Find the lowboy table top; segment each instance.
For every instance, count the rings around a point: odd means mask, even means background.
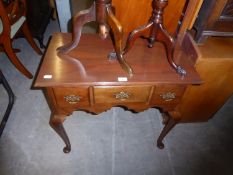
[[[166,83],[173,84],[200,84],[200,79],[194,68],[190,64],[188,56],[183,52],[179,53],[181,60],[179,64],[186,69],[187,75],[182,79],[170,66],[167,61],[165,49],[161,43],[155,43],[154,48],[148,48],[145,40],[141,39],[137,40],[133,48],[124,56],[126,61],[130,64],[135,74],[131,77],[123,70],[117,60],[110,60],[106,57],[113,49],[112,43],[110,39],[102,40],[96,35],[88,34],[83,34],[78,47],[69,53],[69,55],[63,55],[58,53],[56,49],[61,46],[67,43],[71,40],[71,35],[62,33],[54,33],[46,53],[34,85],[36,87],[72,87],[89,85],[124,85],[133,84],[137,85],[144,84]],[[127,77],[127,82],[118,81],[118,77]]]

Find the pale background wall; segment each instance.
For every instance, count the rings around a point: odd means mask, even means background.
[[[70,0],[55,0],[56,2],[56,4],[58,15],[59,24],[61,32],[67,32],[68,30],[68,22],[71,18],[71,11],[70,4]]]

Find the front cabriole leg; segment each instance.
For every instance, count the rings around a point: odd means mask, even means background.
[[[165,137],[178,122],[179,120],[177,119],[180,119],[180,113],[176,111],[172,111],[174,112],[170,112],[166,114],[170,116],[167,117],[169,117],[168,121],[166,121],[165,125],[159,136],[157,140],[157,147],[161,149],[165,148],[164,147],[163,140]]]
[[[63,123],[65,119],[65,117],[61,115],[52,114],[50,120],[49,125],[50,123],[50,125],[61,138],[64,142],[66,146],[63,148],[63,152],[65,153],[69,153],[71,150],[71,145],[69,139],[63,126]]]

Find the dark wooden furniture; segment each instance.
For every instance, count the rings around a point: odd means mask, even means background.
[[[173,32],[174,37],[173,38],[171,34],[169,34],[167,30],[164,26],[163,18],[164,14],[164,10],[165,8],[168,4],[168,0],[153,0],[152,3],[152,15],[149,20],[149,21],[146,25],[139,27],[131,32],[128,37],[125,48],[124,49],[123,54],[125,54],[132,48],[134,41],[138,38],[142,36],[145,37],[148,35],[149,42],[148,47],[153,47],[153,42],[158,41],[164,44],[166,51],[167,55],[167,59],[171,67],[176,70],[176,72],[180,75],[185,77],[186,73],[185,69],[181,67],[182,66],[176,64],[175,59],[174,53],[176,48],[179,47],[182,42],[187,29],[191,27],[193,23],[193,19],[196,14],[202,1],[203,0],[192,0],[184,2],[180,2],[183,6],[182,5],[183,8],[182,13],[179,14],[179,21],[177,21],[176,27],[176,31]]]
[[[44,34],[46,30],[48,24],[51,18],[53,10],[51,6],[50,5],[49,0],[26,0],[27,6],[28,6],[27,13],[27,20],[29,28],[29,29],[33,37],[37,39],[39,43],[41,48],[45,48],[45,45],[43,41],[44,39]]]
[[[205,0],[202,6],[197,19],[194,26],[197,32],[195,39],[198,43],[203,43],[208,36],[233,36],[233,0]]]
[[[163,43],[166,49],[167,57],[167,59],[171,67],[176,70],[176,72],[182,76],[186,75],[186,70],[179,65],[178,65],[174,62],[174,58],[175,41],[173,38],[167,31],[164,27],[163,22],[163,17],[164,9],[167,5],[168,4],[168,0],[153,0],[152,3],[152,15],[147,25],[142,26],[131,32],[127,40],[126,45],[124,49],[123,54],[124,55],[132,48],[133,44],[138,37],[144,36],[148,33],[150,33],[149,36],[149,42],[148,47],[152,48],[155,41],[159,41],[159,42]]]
[[[180,43],[186,43],[185,50],[193,55],[193,63],[203,82],[201,85],[196,86],[192,85],[187,88],[182,99],[177,107],[182,115],[180,122],[205,122],[212,118],[216,112],[220,109],[227,100],[233,94],[233,83],[232,79],[233,73],[233,48],[232,50],[233,41],[231,37],[211,37],[202,44],[196,47],[196,43],[189,44],[185,41],[183,41],[183,37],[187,29],[192,29],[192,25],[195,20],[201,6],[203,0],[190,0],[177,38]],[[151,13],[151,7],[147,0],[140,0],[136,4],[134,0],[113,0],[113,4],[116,8],[116,17],[118,18],[127,34],[135,28],[144,24],[147,22]],[[164,25],[169,32],[169,33],[174,34],[176,30],[181,11],[183,9],[185,0],[169,0],[169,5],[165,8],[164,17]],[[205,3],[210,3],[210,0],[205,0]],[[194,48],[190,50],[190,45],[194,46]],[[215,7],[220,7],[218,2]],[[191,51],[196,50],[195,53]],[[213,15],[209,17],[214,17]],[[205,11],[209,10],[209,8]]]
[[[106,39],[109,33],[109,28],[111,29],[113,37],[114,52],[110,52],[109,57],[110,59],[117,58],[122,68],[131,76],[132,76],[133,72],[131,68],[127,63],[123,57],[123,29],[121,25],[115,16],[113,10],[112,5],[112,1],[110,0],[94,0],[94,1],[91,7],[87,10],[85,10],[81,11],[74,16],[73,21],[72,40],[67,44],[58,48],[58,49],[61,53],[66,54],[78,46],[80,40],[82,28],[84,24],[88,22],[95,21],[98,23],[99,27],[99,34],[102,39]]]
[[[51,17],[53,17],[53,19],[55,19],[55,15],[51,14],[55,11],[54,2],[51,1],[53,0],[38,0],[34,1],[30,0],[25,0],[26,4],[28,8],[27,9],[26,15],[27,19],[27,23],[31,34],[32,34],[33,38],[36,38],[38,41],[40,45],[40,48],[45,48],[45,46],[43,42],[44,38],[44,34]],[[4,4],[8,4],[16,0],[3,0]],[[18,37],[23,37],[22,33],[18,33],[17,36]]]
[[[58,48],[61,53],[65,54],[69,53],[72,49],[76,48],[79,43],[81,35],[82,28],[85,23],[92,21],[96,21],[99,25],[100,37],[101,35],[103,39],[107,37],[109,28],[112,29],[113,37],[113,43],[115,51],[110,53],[109,56],[110,59],[117,59],[124,70],[131,76],[133,76],[133,70],[125,60],[123,57],[128,51],[132,46],[134,42],[138,37],[143,36],[145,37],[150,32],[149,39],[149,47],[152,47],[154,41],[158,41],[163,43],[166,49],[167,53],[167,59],[172,68],[174,68],[178,74],[182,76],[186,76],[186,72],[179,64],[178,66],[174,60],[175,41],[172,36],[168,33],[163,24],[164,9],[168,4],[168,0],[152,0],[152,10],[152,14],[149,21],[147,25],[140,27],[132,32],[131,32],[129,36],[125,47],[123,45],[123,30],[121,25],[113,13],[112,6],[112,0],[94,0],[94,2],[90,9],[79,12],[78,14],[74,16],[73,21],[72,40],[67,44]],[[181,25],[186,14],[189,18],[190,15],[187,15],[186,10],[192,13],[196,5],[199,0],[192,0],[185,3],[183,8],[183,16],[179,14],[180,19],[182,16],[182,22],[177,24],[177,34],[181,26],[185,26],[187,29],[187,19],[184,25]],[[128,7],[134,6],[135,3],[125,2],[121,2],[117,5],[122,4]],[[143,1],[144,4],[151,4]],[[142,10],[147,7],[143,6]],[[178,44],[179,40],[176,40]],[[185,32],[186,29],[182,31]]]
[[[14,38],[16,33],[20,31],[23,33],[26,39],[32,47],[38,54],[42,54],[42,53],[39,48],[38,48],[31,35],[26,21],[26,4],[25,0],[19,0],[15,1],[11,1],[6,7],[1,0],[0,2],[0,22],[1,27],[0,36],[0,43],[2,46],[7,55],[10,60],[19,71],[27,77],[30,78],[34,77],[32,75],[24,66],[20,61],[16,55],[12,47],[12,41]]]
[[[120,22],[123,27],[125,35],[126,34],[127,35],[132,31],[140,26],[141,26],[147,23],[151,16],[152,12],[152,0],[142,0],[138,1],[132,0],[112,0],[112,3],[115,8],[115,14],[117,18]],[[165,8],[164,15],[164,25],[168,32],[174,36],[173,34],[175,34],[181,14],[185,4],[186,0],[169,0],[168,6]]]
[[[233,39],[228,37],[210,37],[206,42],[196,47],[196,53],[198,53],[193,60],[193,64],[200,76],[204,83],[198,86],[189,86],[186,91],[178,107],[180,109],[182,116],[181,122],[205,122],[212,118],[219,109],[223,106],[233,93],[233,83],[232,79],[233,75],[233,48],[232,50],[233,43]],[[184,50],[188,50],[188,48]]]
[[[0,85],[1,83],[7,92],[9,99],[8,105],[5,113],[0,124],[0,138],[1,136],[3,131],[5,127],[6,123],[8,119],[14,103],[14,95],[9,84],[8,83],[3,74],[0,69]]]
[[[180,120],[181,115],[177,107],[182,97],[187,85],[200,83],[199,77],[195,70],[190,64],[190,60],[193,55],[185,53],[181,47],[177,53],[179,60],[179,64],[183,66],[187,71],[187,76],[182,78],[173,70],[165,59],[166,53],[161,43],[155,43],[153,48],[149,49],[145,44],[145,40],[137,40],[133,48],[124,56],[132,66],[135,71],[132,78],[126,72],[122,70],[116,60],[108,60],[106,53],[110,52],[113,48],[110,40],[99,40],[98,36],[94,35],[83,35],[83,39],[80,42],[79,47],[65,55],[57,53],[56,48],[67,43],[71,40],[71,36],[67,34],[56,33],[53,36],[40,68],[35,82],[34,87],[41,88],[45,91],[46,96],[51,109],[51,113],[50,124],[63,140],[66,145],[63,151],[66,153],[71,151],[71,147],[70,142],[63,126],[65,119],[76,110],[83,110],[97,114],[109,109],[114,106],[123,106],[136,112],[142,111],[152,107],[156,107],[160,108],[162,112],[169,114],[164,120],[165,125],[160,135],[157,140],[157,144],[159,148],[163,148],[162,140],[166,135]],[[189,42],[190,37],[188,35],[186,42]],[[192,47],[190,46],[190,53],[192,53]]]

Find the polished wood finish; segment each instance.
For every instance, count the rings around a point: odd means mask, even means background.
[[[164,9],[164,26],[170,34],[174,37],[177,35],[177,30],[179,25],[181,24],[179,33],[181,39],[181,43],[187,29],[191,29],[194,22],[198,13],[203,0],[169,0],[168,6]],[[152,9],[152,5],[151,7],[152,0],[142,0],[135,2],[135,0],[112,0],[112,3],[115,8],[116,16],[120,22],[124,30],[126,36],[135,29],[147,23],[151,17]],[[185,4],[188,2],[188,6],[186,8],[184,13]],[[180,22],[181,16],[183,16],[183,20],[182,23]],[[147,36],[150,34],[148,32]]]
[[[201,81],[196,71],[190,63],[191,56],[181,50],[179,52],[180,64],[187,70],[188,76],[182,78],[176,74],[174,70],[170,69],[169,65],[164,58],[166,54],[161,43],[155,43],[154,47],[148,50],[144,40],[139,40],[135,42],[135,47],[133,47],[125,57],[132,65],[135,71],[133,78],[121,69],[120,65],[116,64],[116,60],[108,60],[106,54],[113,49],[110,38],[104,41],[99,39],[97,35],[83,35],[83,39],[80,42],[79,47],[73,50],[67,55],[63,55],[56,52],[56,48],[69,42],[72,36],[66,34],[56,33],[53,36],[38,73],[34,86],[36,87],[43,88],[47,95],[47,99],[51,109],[51,115],[50,124],[63,140],[66,145],[63,152],[69,152],[71,148],[69,140],[63,126],[64,120],[76,110],[82,110],[97,114],[110,109],[114,106],[121,106],[133,111],[138,112],[145,110],[151,107],[158,107],[163,112],[169,113],[169,119],[158,140],[158,146],[161,147],[163,139],[171,128],[181,119],[177,105],[181,99],[184,91],[189,84],[199,84]]]
[[[34,77],[32,75],[24,66],[20,61],[16,55],[12,46],[12,42],[13,38],[11,38],[11,26],[16,22],[23,16],[26,16],[26,5],[25,0],[20,0],[16,1],[13,1],[5,7],[2,1],[0,1],[0,16],[2,23],[3,27],[3,31],[0,34],[0,43],[3,47],[10,60],[19,71],[27,77],[30,78]],[[26,20],[22,25],[20,29],[24,35],[26,39],[31,46],[38,54],[42,55],[42,53],[39,48],[38,48],[31,35],[27,25],[27,24]]]
[[[215,113],[219,110],[232,94],[233,92],[233,83],[232,79],[233,75],[233,48],[232,50],[233,42],[233,38],[210,37],[204,44],[197,47],[199,53],[197,57],[193,60],[195,65],[196,69],[200,75],[204,83],[199,86],[189,86],[186,91],[182,100],[179,105],[182,116],[181,122],[202,122],[207,121],[213,117]]]
[[[135,0],[112,0],[112,3],[115,8],[116,17],[120,22],[124,30],[124,33],[127,35],[132,31],[140,26],[141,26],[147,23],[151,16],[152,10],[152,5],[151,7],[152,0],[143,0],[137,1],[135,4]],[[165,8],[164,17],[164,25],[167,30],[168,28],[168,32],[172,34],[174,37],[174,33],[175,35],[178,24],[183,8],[185,4],[186,0],[170,0],[167,7]]]
[[[122,86],[95,86],[94,89],[94,100],[96,104],[101,103],[106,103],[106,101],[111,104],[118,104],[124,102],[124,103],[135,102],[143,102],[145,103],[151,100],[148,98],[150,97],[152,86],[126,86],[128,87]]]
[[[99,39],[97,35],[84,35],[84,39],[80,41],[80,46],[72,51],[67,55],[60,54],[54,51],[56,48],[69,42],[72,35],[56,33],[53,36],[53,42],[51,42],[45,56],[54,59],[45,59],[42,64],[39,74],[37,77],[37,85],[42,87],[55,86],[76,86],[83,85],[81,86],[90,85],[124,85],[132,83],[140,85],[149,84],[153,84],[153,82],[174,83],[178,81],[189,83],[193,83],[195,79],[198,85],[199,80],[196,76],[196,73],[190,64],[189,66],[189,59],[193,55],[188,55],[186,59],[182,50],[179,55],[179,62],[187,71],[188,76],[183,78],[176,75],[174,70],[170,69],[169,65],[163,57],[166,57],[166,53],[161,43],[155,43],[153,49],[148,49],[145,40],[136,40],[135,45],[125,57],[135,70],[135,76],[131,77],[124,71],[121,69],[120,65],[116,64],[116,60],[110,60],[106,59],[107,55],[106,53],[110,52],[114,48],[111,44],[111,40],[108,39],[104,41]],[[125,82],[117,81],[119,77],[127,77],[129,81]],[[47,74],[52,75],[52,79],[44,79],[43,76]],[[62,68],[62,74],[58,71]],[[145,73],[147,77],[145,78]]]
[[[69,106],[71,105],[77,107],[80,105],[89,106],[90,102],[89,104],[88,89],[88,87],[81,87],[79,88],[66,88],[66,90],[65,92],[63,88],[57,88],[53,90],[54,95],[55,95],[58,100],[57,99],[58,106],[64,107],[65,106]],[[76,102],[68,99],[66,99],[70,96],[70,95],[78,97],[78,95],[80,99]],[[66,97],[68,97],[67,98],[63,98]]]
[[[153,0],[152,3],[152,9],[153,9],[151,18],[147,24],[136,29],[132,31],[128,37],[124,50],[123,54],[125,54],[132,48],[134,43],[136,39],[142,36],[145,36],[149,31],[149,42],[148,47],[152,48],[155,41],[159,41],[159,42],[163,43],[166,49],[167,57],[167,59],[171,67],[176,70],[176,72],[182,76],[186,75],[186,70],[179,65],[177,65],[174,61],[174,56],[175,42],[171,35],[166,30],[163,25],[163,14],[164,10],[168,3],[168,0]]]
[[[194,0],[186,1],[185,5],[181,7],[183,7],[183,13],[180,13],[179,16],[180,18],[179,25],[176,26],[176,30],[175,34],[172,34],[176,37],[172,37],[167,31],[164,27],[163,16],[167,17],[167,16],[163,14],[164,8],[168,5],[168,1],[155,0],[152,2],[152,6],[154,10],[152,12],[152,16],[147,24],[132,31],[128,37],[124,51],[123,55],[124,54],[126,53],[132,48],[135,41],[138,37],[142,36],[146,37],[147,35],[150,38],[149,47],[152,47],[154,41],[159,41],[163,43],[166,49],[167,53],[167,58],[172,68],[174,68],[177,72],[179,74],[182,76],[186,75],[185,69],[183,68],[179,65],[177,65],[175,56],[174,52],[180,47],[183,42],[183,40],[187,30],[192,28],[193,23],[196,17],[201,5],[203,1],[204,0]],[[175,2],[170,0],[169,2]]]
[[[162,85],[156,86],[156,89],[153,93],[151,101],[155,104],[160,104],[162,106],[167,106],[168,103],[174,105],[179,103],[179,99],[181,99],[184,92],[186,88],[186,86],[176,85],[169,85],[165,84],[167,85]],[[173,96],[172,94],[174,94],[174,98]]]
[[[90,21],[96,21],[100,24],[99,27],[100,34],[104,39],[108,32],[108,27],[106,27],[106,18],[109,25],[113,32],[114,40],[115,52],[111,52],[109,55],[109,58],[113,59],[117,58],[119,62],[122,67],[129,75],[133,76],[133,70],[128,62],[123,58],[123,54],[127,52],[127,49],[123,52],[123,35],[128,33],[134,29],[140,26],[141,21],[145,21],[143,24],[147,23],[151,16],[151,1],[145,0],[140,1],[136,3],[133,1],[113,1],[113,5],[115,6],[116,18],[112,11],[111,1],[101,0],[96,0],[90,9],[82,11],[75,16],[73,20],[73,37],[72,41],[67,45],[63,46],[58,49],[65,54],[77,46],[80,40],[82,26],[86,23]],[[180,65],[176,65],[175,61],[173,59],[173,52],[175,44],[173,39],[164,28],[168,25],[168,30],[175,36],[179,33],[177,43],[181,43],[187,29],[187,28],[191,26],[199,5],[202,0],[192,0],[188,1],[180,0],[169,0],[171,1],[167,8],[167,13],[164,14],[165,18],[165,27],[161,25],[162,21],[155,22],[159,26],[157,30],[159,34],[157,34],[155,39],[157,39],[165,44],[167,52],[167,57],[170,64],[181,76],[185,75],[185,71]],[[163,16],[162,12],[163,12],[165,5],[167,5],[167,1],[162,1],[154,0],[152,4],[157,7],[158,12],[159,16],[157,16],[155,10],[154,13],[155,21]],[[148,36],[150,32],[149,29],[154,25],[148,25],[142,32],[144,36]],[[184,6],[186,10],[185,2],[189,2],[187,9],[183,15]],[[182,26],[180,21],[182,15],[184,16],[182,22]],[[139,16],[138,14],[139,10],[143,14]],[[126,44],[127,48],[131,48],[127,46],[128,45],[133,45],[130,43]],[[151,41],[154,38],[151,33]],[[119,19],[123,24],[123,26],[118,20]],[[131,26],[135,26],[134,28]]]
[[[180,23],[181,23],[179,27],[178,27],[176,39],[176,46],[174,47],[180,47],[181,44],[184,43],[183,40],[186,34],[187,30],[191,30],[193,26],[193,24],[196,19],[198,13],[200,9],[203,2],[203,0],[186,0],[186,7],[182,10],[184,10],[182,16]]]
[[[115,16],[112,7],[111,0],[94,0],[93,4],[92,5],[88,10],[84,10],[78,13],[74,16],[73,20],[72,41],[67,44],[58,48],[58,49],[62,54],[66,54],[78,46],[80,40],[82,28],[85,24],[92,21],[96,21],[98,23],[99,29],[99,34],[102,39],[106,39],[109,33],[109,28],[111,29],[113,37],[114,52],[111,52],[109,56],[110,59],[115,59],[116,57],[118,61],[123,69],[124,70],[131,76],[133,75],[133,72],[131,68],[124,59],[122,54],[123,52],[123,29],[120,23]]]

